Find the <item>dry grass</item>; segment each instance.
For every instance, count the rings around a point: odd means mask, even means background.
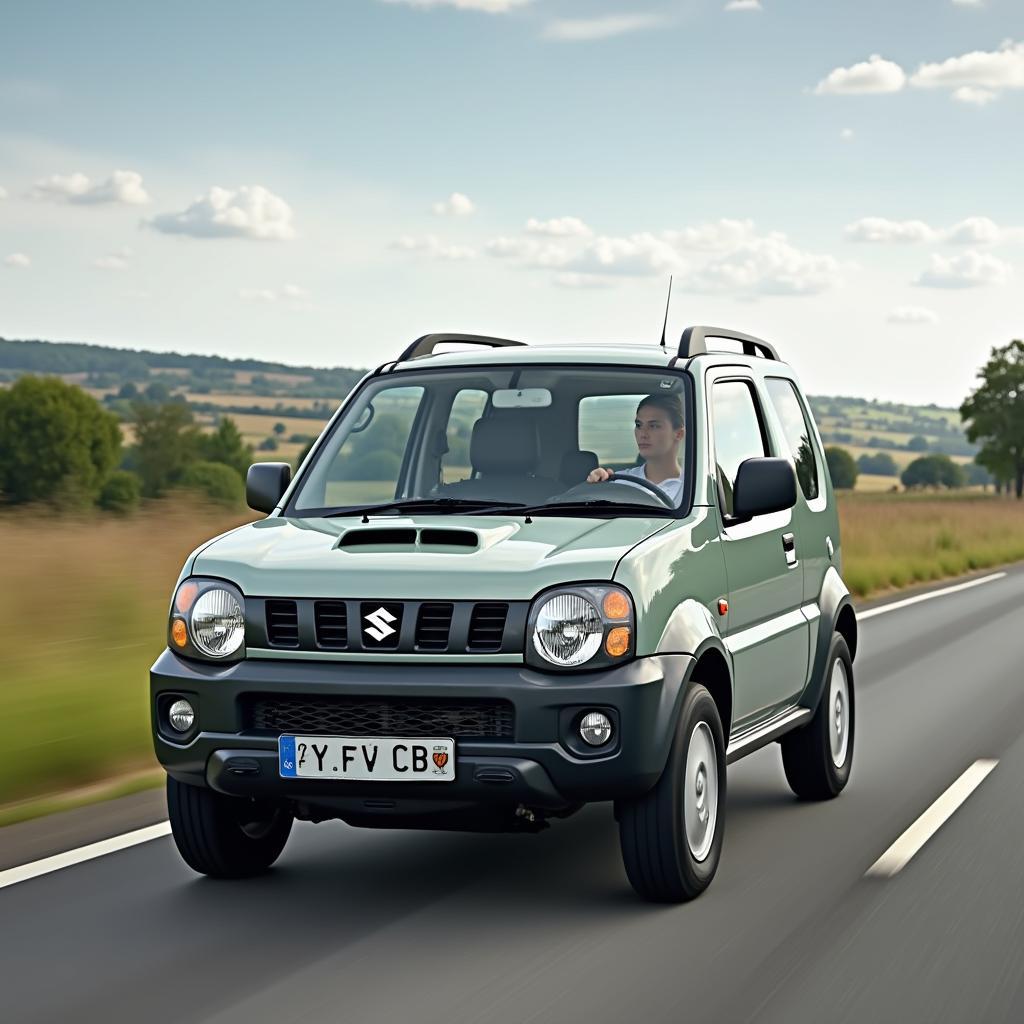
[[[860,596],[960,574],[1024,558],[1024,503],[979,492],[953,492],[947,495],[903,493],[897,494],[875,494],[854,492],[841,495],[839,503],[843,556],[843,576],[851,591]]]
[[[169,502],[155,503],[130,519],[104,515],[78,520],[22,513],[0,517],[4,587],[0,591],[0,713],[6,739],[0,747],[0,804],[65,788],[76,787],[153,765],[148,720],[148,668],[164,646],[167,611],[174,582],[188,553],[201,542],[253,516]]]

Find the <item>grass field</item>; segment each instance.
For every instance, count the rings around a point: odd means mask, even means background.
[[[5,585],[0,592],[0,713],[6,739],[0,747],[0,823],[32,812],[10,804],[131,775],[153,768],[148,715],[148,668],[164,646],[167,608],[175,578],[187,554],[199,543],[252,517],[246,513],[198,508],[167,500],[125,520],[106,515],[83,520],[45,518],[24,514],[0,516],[0,535]],[[859,596],[1024,558],[1024,503],[982,494],[921,495],[844,492],[839,501],[845,581]]]

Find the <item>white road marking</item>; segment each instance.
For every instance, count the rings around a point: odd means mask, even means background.
[[[169,822],[165,821],[160,823],[130,832],[39,860],[18,866],[0,872],[0,888],[5,887],[146,842],[169,835],[171,831]]]
[[[1007,572],[1000,572],[987,576],[897,601],[882,606],[861,611],[857,613],[857,619],[860,621],[921,602],[961,591],[999,580],[1006,576]]]
[[[892,877],[902,869],[964,802],[996,766],[999,761],[992,759],[979,759],[972,764],[882,855],[865,874],[869,877]]]

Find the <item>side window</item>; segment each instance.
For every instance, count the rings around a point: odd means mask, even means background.
[[[767,451],[755,398],[751,385],[743,381],[720,381],[712,385],[712,407],[717,473],[724,514],[732,515],[734,510],[733,495],[739,466],[746,459],[765,456]]]
[[[579,402],[578,415],[577,442],[579,450],[596,452],[601,466],[613,469],[626,469],[636,464],[638,459],[637,445],[634,433],[634,424],[637,407],[645,394],[627,395],[616,394],[583,397]]]
[[[780,378],[766,378],[766,385],[771,402],[782,425],[785,436],[795,463],[796,473],[802,491],[807,501],[816,498],[819,493],[818,469],[812,441],[812,431],[796,393],[795,386],[791,381]]]
[[[324,459],[315,469],[316,477],[310,480],[311,494],[322,493],[325,506],[369,503],[394,499],[400,470],[412,426],[423,392],[423,387],[397,387],[385,390],[376,395],[365,409],[358,425],[353,428],[342,446],[329,461]]]
[[[475,389],[462,389],[457,394],[452,404],[446,429],[447,452],[443,455],[441,461],[442,483],[447,484],[467,479],[471,476],[470,453],[470,445],[473,425],[482,416],[488,397],[486,391]]]

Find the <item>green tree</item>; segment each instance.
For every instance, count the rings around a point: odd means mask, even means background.
[[[980,384],[960,406],[961,418],[967,422],[966,433],[971,442],[980,442],[982,446],[976,458],[978,462],[990,470],[997,479],[1012,479],[1018,501],[1024,494],[1024,341],[1014,339],[1006,347],[993,347],[989,360],[979,371]]]
[[[963,470],[946,455],[933,454],[918,458],[911,462],[901,475],[901,481],[906,488],[911,489],[918,487],[943,487],[951,489],[964,486],[965,480]]]
[[[923,436],[919,435],[915,435],[908,440],[906,446],[908,451],[917,452],[925,452],[929,450],[929,441]]]
[[[199,457],[206,461],[223,463],[236,471],[244,479],[250,465],[254,461],[252,448],[245,443],[233,419],[224,415],[220,420],[216,429],[212,434],[200,435],[198,445]]]
[[[282,422],[276,422],[273,427],[274,433],[279,436],[283,435],[286,431],[286,425]]]
[[[244,484],[238,473],[230,467],[218,462],[195,461],[186,468],[179,482],[181,487],[200,492],[211,500],[224,505],[237,506],[241,504],[244,496]]]
[[[104,483],[99,496],[99,506],[106,510],[122,514],[129,512],[138,506],[141,493],[141,486],[139,478],[136,474],[123,470],[114,470]]]
[[[117,417],[104,410],[99,403],[84,391],[59,379],[23,375],[9,389],[0,391],[0,489],[9,502],[60,501],[72,495],[87,503],[95,500],[105,479],[118,462],[121,439]]]
[[[986,489],[989,484],[993,483],[993,479],[992,475],[986,468],[975,461],[962,467],[965,475],[965,481],[968,486],[981,486]]]
[[[167,403],[171,397],[171,392],[167,384],[162,381],[156,380],[150,383],[146,388],[144,392],[144,396],[147,401],[158,404]]]
[[[169,487],[179,482],[188,466],[198,458],[200,435],[194,424],[191,411],[187,406],[174,402],[159,404],[140,402],[134,405],[136,442],[130,463],[142,479],[142,493],[147,497],[158,497]]]
[[[272,436],[268,436],[258,446],[260,451],[276,451],[279,446],[277,440]]]
[[[879,452],[872,455],[866,453],[861,455],[857,460],[857,464],[859,472],[870,475],[893,476],[898,475],[898,467],[892,456],[884,452]]]
[[[825,456],[834,489],[851,489],[855,487],[858,471],[857,464],[850,453],[844,448],[836,446],[825,447]]]

